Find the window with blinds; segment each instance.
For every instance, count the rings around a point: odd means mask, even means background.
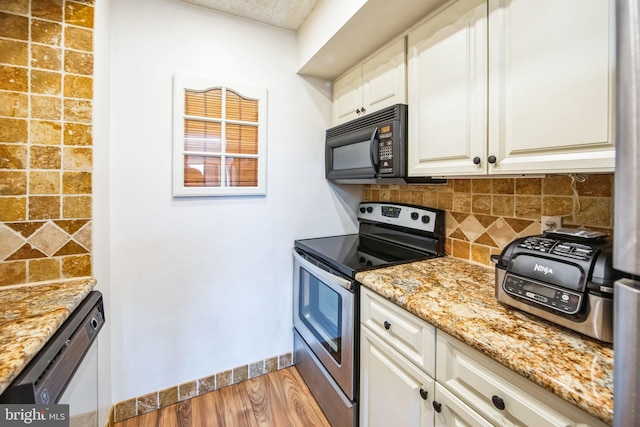
[[[176,75],[174,81],[174,196],[261,195],[266,194],[266,89],[241,85],[225,84],[208,79]]]

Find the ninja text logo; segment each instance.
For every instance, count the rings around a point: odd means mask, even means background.
[[[549,267],[542,265],[536,263],[533,269],[533,270],[537,272],[541,272],[545,275],[549,274],[553,274],[553,269]]]

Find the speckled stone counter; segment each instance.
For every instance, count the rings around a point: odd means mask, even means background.
[[[355,278],[364,285],[420,318],[478,350],[528,379],[581,408],[590,414],[611,425],[613,417],[613,351],[611,345],[606,345],[517,310],[506,307],[497,301],[494,295],[494,270],[449,257],[444,257],[387,268],[358,273]]]
[[[38,352],[93,288],[96,283],[95,279],[87,277],[15,286],[0,287],[0,393],[4,391],[8,386]]]

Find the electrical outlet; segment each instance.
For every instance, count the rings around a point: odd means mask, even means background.
[[[541,219],[541,232],[543,232],[547,230],[557,228],[561,228],[562,226],[562,217],[560,216],[542,216]]]

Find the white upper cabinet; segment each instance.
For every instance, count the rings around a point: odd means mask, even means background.
[[[614,96],[615,54],[614,1],[607,0],[489,0],[489,155],[495,155],[498,161],[488,169],[490,173],[539,172],[543,173],[612,171],[614,167]]]
[[[490,0],[459,0],[425,22],[410,33],[408,44],[409,176],[467,176],[493,174],[527,174],[612,171],[614,167],[614,26],[612,0]]]
[[[409,175],[417,176],[432,175],[462,175],[485,174],[484,170],[472,163],[475,156],[479,161],[487,157],[487,58],[487,8],[485,0],[459,0],[454,3],[409,33],[408,45],[409,157]]]
[[[406,103],[406,51],[404,38],[400,38],[334,82],[333,123],[335,125],[348,121],[398,103]]]

